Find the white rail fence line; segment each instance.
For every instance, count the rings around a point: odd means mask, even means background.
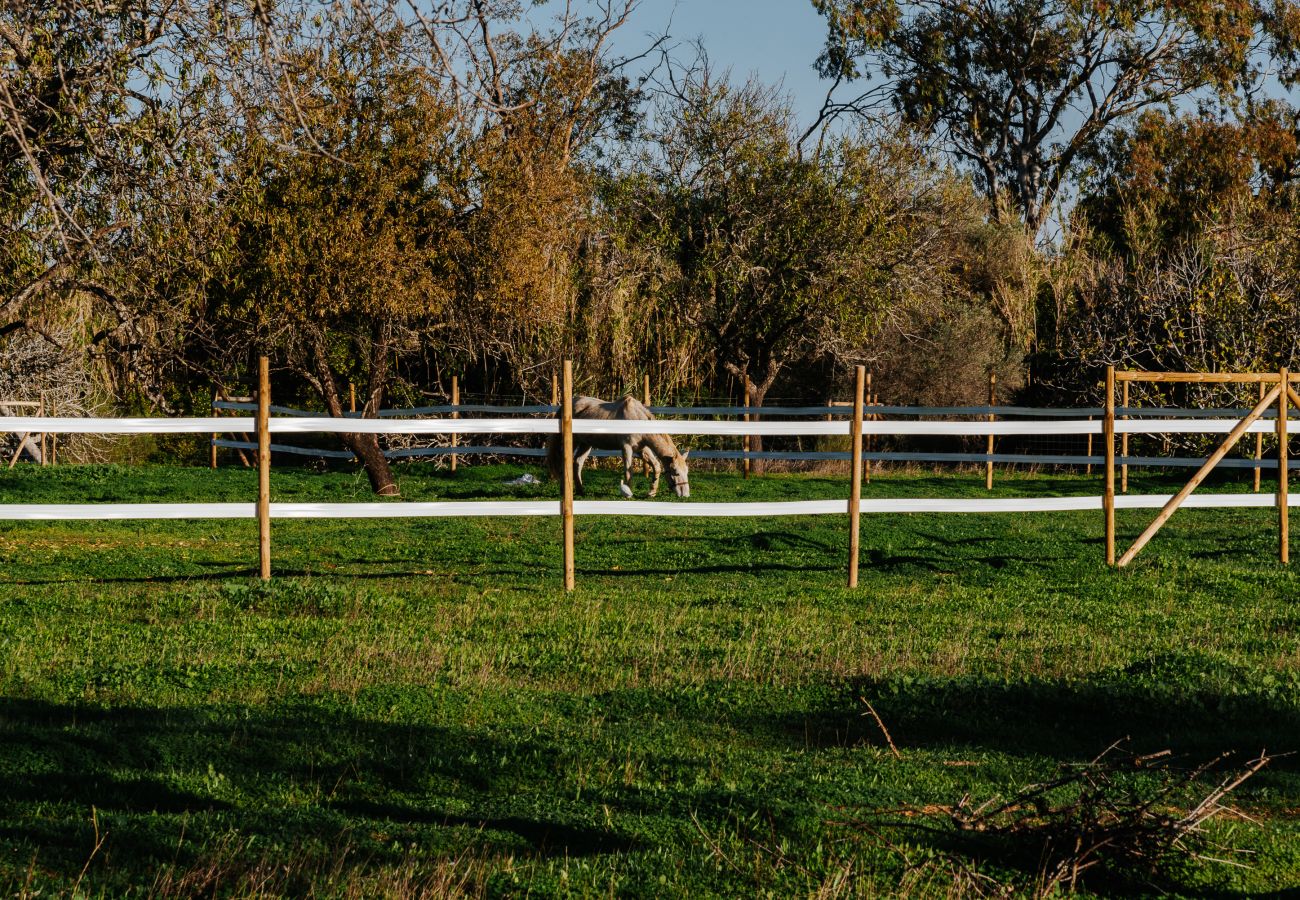
[[[931,422],[863,420],[860,403],[854,421],[754,422],[574,420],[572,434],[817,435],[849,436],[858,428],[860,434],[964,436],[1011,435],[1096,435],[1105,433],[1152,434],[1186,433],[1227,434],[1243,425],[1239,419],[1200,418],[1115,421],[1113,406],[1106,421]],[[1002,499],[906,498],[739,503],[677,503],[634,501],[574,501],[573,515],[699,516],[704,517],[891,513],[975,513],[1085,511],[1105,510],[1105,500],[1113,498],[1113,509],[1163,508],[1175,495],[1113,496],[1113,484],[1108,495]],[[562,516],[564,501],[528,500],[524,501],[452,501],[377,503],[269,503],[268,519],[500,516]],[[410,420],[296,416],[263,420],[263,434],[343,433],[462,434],[561,434],[561,421],[545,419],[432,419]],[[243,417],[175,418],[69,418],[38,416],[0,416],[0,432],[129,434],[152,433],[244,433],[258,431],[259,419]],[[257,517],[256,503],[194,503],[184,504],[0,504],[0,520],[237,519]],[[1282,505],[1277,494],[1254,493],[1189,496],[1182,505],[1204,508],[1265,508]],[[1278,422],[1259,420],[1240,430],[1244,433],[1275,433]],[[853,472],[860,473],[862,454],[859,447]],[[1300,505],[1300,497],[1287,497],[1285,506]],[[1112,440],[1108,460],[1115,460]]]
[[[349,518],[495,515],[538,516],[557,515],[555,501],[467,501],[384,503],[272,503],[272,518],[342,517]],[[560,433],[555,420],[489,419],[360,420],[323,417],[269,418],[271,434],[340,432],[449,434]],[[118,434],[173,433],[238,433],[256,431],[254,418],[73,418],[0,416],[0,432],[25,432]],[[0,504],[0,519],[39,519],[248,518],[253,516],[254,503],[157,504]],[[593,515],[715,516],[845,514],[844,500],[755,503],[684,503],[575,500],[575,513]],[[702,422],[660,419],[649,422],[574,420],[574,434],[668,434],[787,435],[794,434],[849,435],[849,422]],[[1067,511],[1101,509],[1101,496],[999,499],[927,499],[909,498],[862,500],[861,511],[874,513]],[[862,422],[863,433],[882,435],[1101,434],[1102,422]],[[1229,432],[1237,420],[1193,420],[1116,421],[1117,433]],[[1268,507],[1277,502],[1271,493],[1190,497],[1187,505],[1206,507]],[[1157,508],[1170,498],[1164,494],[1116,498],[1119,508]],[[1271,421],[1252,424],[1250,432],[1273,433],[1277,429]]]
[[[342,503],[273,502],[270,506],[271,519],[489,517],[545,517],[558,515],[556,500],[509,501],[354,502]],[[87,504],[0,504],[0,520],[23,521],[78,520],[114,520],[253,519],[256,513],[254,502],[211,503]],[[735,503],[574,500],[575,515],[601,515],[679,517],[736,517],[847,514],[846,500],[824,500]],[[1039,498],[897,498],[860,500],[861,514],[1054,512],[1102,510],[1101,496],[1066,496]],[[1190,508],[1274,508],[1276,493],[1191,495],[1182,506]],[[1161,509],[1173,494],[1117,496],[1117,509]],[[1287,497],[1290,506],[1300,506],[1300,494]]]
[[[862,459],[872,462],[980,463],[984,464],[1092,466],[1104,464],[1105,456],[1094,454],[898,451],[866,451]],[[1080,418],[1105,415],[1103,407],[1071,408],[1067,409],[992,405],[948,407],[891,406],[877,404],[870,406],[870,415],[939,416],[982,416],[995,415],[1019,417]],[[650,406],[655,415],[688,416],[711,415],[764,415],[770,417],[815,417],[839,419],[852,415],[847,406]],[[377,411],[380,418],[442,414],[496,413],[506,415],[555,414],[560,407],[547,404],[516,405],[468,404],[447,404]],[[388,449],[382,452],[390,459],[483,455],[493,455],[526,458],[544,456],[544,449],[493,445],[466,445],[453,442],[453,446]],[[695,449],[692,458],[698,460],[847,461],[852,457],[848,451],[764,451]],[[1249,410],[1232,408],[1196,409],[1137,407],[1119,407],[1116,415],[1164,418],[1243,417]],[[1123,452],[1116,461],[1124,467],[1200,467],[1205,457],[1131,456]],[[272,452],[332,459],[354,459],[350,451],[272,444]],[[1222,461],[1223,468],[1278,469],[1277,460],[1240,458]],[[244,450],[258,449],[254,442],[213,438],[213,448]],[[214,409],[233,411],[255,411],[256,403],[218,400],[212,403]],[[271,406],[272,413],[302,418],[318,417],[316,413],[290,407]],[[618,457],[619,451],[595,450],[596,457]],[[360,418],[360,413],[344,413],[347,419]],[[1300,468],[1300,459],[1290,463],[1290,468]]]
[[[416,434],[558,434],[559,422],[548,419],[422,419],[414,420],[297,417],[269,419],[271,434],[333,433]],[[140,434],[150,433],[241,433],[256,429],[255,418],[186,417],[182,418],[79,418],[0,416],[0,431],[44,430],[50,433]],[[623,435],[628,434],[747,435],[781,436],[850,435],[850,422],[717,422],[664,419],[644,421],[578,419],[573,422],[573,434]],[[862,423],[862,434],[903,436],[1070,435],[1103,434],[1102,421],[949,422],[868,420]],[[1115,421],[1115,433],[1146,434],[1190,433],[1225,434],[1233,430],[1240,419],[1163,419]],[[1246,429],[1248,433],[1276,433],[1274,420],[1259,420]]]

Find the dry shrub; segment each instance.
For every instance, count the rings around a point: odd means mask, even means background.
[[[88,353],[75,347],[72,334],[53,331],[43,332],[23,329],[0,341],[0,414],[36,415],[36,408],[5,407],[4,401],[45,402],[46,415],[81,417],[102,415],[106,404],[96,384]],[[65,461],[89,462],[102,460],[115,442],[112,436],[85,434],[65,434],[58,437],[58,458]],[[6,463],[17,446],[18,434],[0,434],[0,443]]]
[[[901,895],[984,897],[1026,893],[1038,898],[1098,889],[1098,885],[1150,888],[1173,885],[1188,865],[1206,861],[1237,863],[1242,851],[1216,844],[1203,827],[1211,820],[1232,809],[1224,802],[1230,794],[1273,759],[1264,753],[1222,777],[1208,793],[1201,785],[1204,777],[1224,763],[1226,755],[1192,768],[1174,768],[1169,751],[1140,756],[1123,755],[1118,742],[1086,764],[1063,766],[1059,776],[1046,782],[1031,784],[1006,797],[995,796],[975,806],[967,795],[953,805],[894,810],[884,816],[850,823],[902,857],[907,871],[899,886]],[[890,835],[901,828],[937,834],[953,851],[932,851],[916,862]],[[989,863],[1012,876],[1005,882],[993,878],[980,868]]]
[[[902,323],[878,339],[874,365],[874,387],[888,404],[937,406],[982,405],[987,404],[990,373],[997,376],[1001,403],[1022,386],[1024,375],[1021,352],[1008,349],[1003,326],[987,307],[969,303],[952,303],[941,308],[916,310]]]

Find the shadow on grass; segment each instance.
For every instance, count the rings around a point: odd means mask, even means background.
[[[0,699],[0,848],[24,862],[36,855],[41,870],[75,878],[90,857],[98,835],[107,835],[88,872],[91,879],[122,876],[134,884],[162,865],[191,866],[233,832],[250,848],[281,847],[287,853],[346,847],[354,866],[392,850],[381,841],[403,839],[454,852],[466,847],[526,855],[573,857],[628,851],[636,841],[604,826],[566,819],[563,802],[538,815],[522,798],[556,766],[560,750],[542,737],[513,741],[462,728],[376,722],[330,706],[167,708],[107,708]]]
[[[1225,752],[1254,756],[1265,750],[1278,757],[1266,772],[1300,773],[1300,675],[1282,684],[1199,654],[1169,654],[1099,674],[1086,682],[1045,679],[1010,681],[973,677],[864,679],[845,684],[838,697],[776,721],[745,722],[742,727],[765,727],[808,749],[885,744],[880,727],[866,710],[869,701],[901,749],[916,748],[956,753],[985,751],[1066,761],[1089,760],[1114,740],[1127,739],[1136,753],[1170,749],[1199,763]],[[1286,774],[1295,800],[1300,800],[1300,778]]]
[[[643,847],[643,840],[609,824],[607,803],[623,821],[668,816],[684,824],[697,815],[709,828],[738,816],[798,841],[839,815],[810,799],[826,790],[800,766],[779,767],[763,777],[754,754],[825,756],[855,782],[874,771],[927,803],[956,803],[962,790],[917,769],[949,759],[993,767],[968,770],[988,792],[1045,776],[1055,764],[1091,759],[1113,740],[1128,736],[1135,753],[1169,748],[1195,764],[1226,751],[1283,753],[1300,747],[1300,717],[1295,684],[1269,684],[1205,655],[1181,654],[1155,658],[1082,681],[892,677],[769,691],[723,682],[677,690],[629,689],[555,704],[559,717],[589,715],[593,705],[616,726],[644,730],[656,766],[702,772],[714,757],[745,768],[722,772],[741,786],[725,789],[692,776],[678,789],[627,787],[577,803],[565,774],[576,760],[609,754],[608,733],[560,743],[565,730],[382,722],[356,715],[348,704],[318,699],[270,708],[237,704],[192,708],[108,708],[12,699],[0,700],[0,854],[25,862],[36,853],[42,870],[75,880],[100,834],[109,835],[88,872],[96,885],[139,885],[161,866],[201,866],[210,849],[235,834],[238,852],[320,856],[322,869],[334,864],[365,868],[400,844],[452,855],[468,847],[493,853],[561,858],[623,853]],[[1300,757],[1280,758],[1247,786],[1271,809],[1293,809],[1300,798]],[[872,702],[904,756],[895,770],[877,754],[846,757],[842,748],[885,744],[862,699]],[[691,749],[678,739],[654,739],[667,721],[677,734],[713,737]],[[742,761],[723,751],[735,740],[747,747]],[[916,838],[945,848],[943,836]]]
[[[916,752],[940,758],[984,784],[974,790],[973,807],[996,794],[1012,795],[1019,787],[1061,775],[1061,766],[1087,763],[1115,742],[1123,742],[1120,758],[1172,750],[1174,773],[1216,763],[1185,796],[1189,807],[1206,795],[1225,777],[1266,751],[1274,760],[1229,799],[1246,800],[1262,819],[1294,819],[1300,796],[1300,710],[1295,685],[1281,691],[1194,655],[1165,657],[1126,667],[1086,683],[1046,680],[1007,683],[989,679],[870,679],[844,685],[842,696],[782,718],[738,717],[734,727],[817,752],[824,749],[896,745],[902,756],[898,764],[916,773]],[[943,812],[911,819],[892,811],[864,811],[863,820],[893,823],[873,830],[922,843],[961,859],[993,861],[1032,880],[1040,869],[1044,848],[1025,838],[954,830]],[[1183,883],[1190,872],[1175,865],[1157,872],[1106,865],[1087,875],[1085,886],[1107,896],[1146,896],[1170,892],[1209,897],[1270,897],[1300,900],[1300,874],[1287,862],[1257,860],[1250,866],[1265,873],[1266,892],[1223,886],[1213,890],[1199,880]],[[957,803],[972,788],[966,783],[944,796],[924,795],[916,805],[936,804],[935,810]],[[869,701],[889,731],[889,739],[866,708]]]

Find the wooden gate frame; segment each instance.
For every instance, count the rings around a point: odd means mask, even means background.
[[[1279,525],[1279,559],[1284,564],[1289,563],[1288,454],[1288,404],[1300,407],[1300,396],[1291,385],[1300,381],[1300,373],[1292,374],[1286,367],[1274,373],[1183,373],[1125,371],[1117,372],[1111,365],[1106,372],[1105,409],[1103,432],[1106,447],[1105,488],[1103,503],[1105,522],[1106,561],[1109,566],[1126,567],[1186,499],[1275,401],[1278,409],[1277,430],[1279,445],[1277,506]],[[1126,395],[1129,383],[1211,383],[1226,384],[1259,383],[1261,400],[1233,429],[1181,490],[1168,501],[1157,516],[1117,561],[1116,556],[1115,495],[1115,398],[1117,382],[1123,383]]]

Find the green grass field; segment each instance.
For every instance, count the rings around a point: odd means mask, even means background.
[[[665,896],[940,894],[972,886],[968,869],[1028,892],[1038,860],[1023,847],[956,833],[946,812],[968,795],[977,804],[1091,758],[1122,737],[1133,754],[1172,749],[1178,765],[1300,750],[1300,578],[1277,564],[1275,515],[1267,510],[1181,511],[1128,571],[1103,566],[1100,514],[866,516],[860,590],[845,589],[847,519],[579,519],[576,593],[562,592],[558,519],[287,521],[273,525],[275,581],[257,583],[254,522],[0,523],[0,893],[51,896],[578,894]],[[1209,830],[1235,864],[1197,860],[1151,873],[1100,868],[1086,884],[1092,893],[1240,896],[1300,891],[1300,756],[1283,756],[1245,784]],[[4,502],[252,500],[256,475],[244,469],[17,468],[0,476]],[[454,476],[415,465],[400,472],[404,499],[555,496],[555,487],[507,488],[518,466],[467,468]],[[844,478],[693,473],[691,501],[844,497]],[[274,499],[371,500],[361,476],[288,469],[273,474]],[[866,496],[982,496],[982,477],[887,475],[867,486]],[[996,496],[1098,493],[1099,478],[1003,476]],[[593,496],[614,496],[615,473],[604,469],[587,480]],[[1121,536],[1135,536],[1152,513],[1120,513]],[[1167,491],[1170,484],[1135,478],[1134,490]],[[1207,791],[1223,774],[1216,769],[1193,787]],[[867,704],[893,735],[893,753]]]

